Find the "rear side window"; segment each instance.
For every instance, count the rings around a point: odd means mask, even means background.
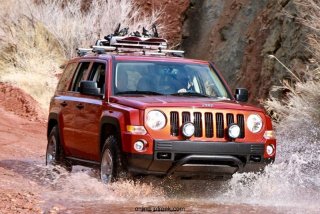
[[[97,82],[97,87],[100,88],[101,94],[104,94],[105,84],[105,71],[106,67],[104,63],[96,62],[94,62],[89,76],[88,79],[89,80]]]
[[[88,71],[90,64],[90,62],[81,62],[78,67],[77,70],[76,76],[75,76],[73,80],[72,89],[70,90],[75,91],[79,91],[79,87],[81,79],[82,80],[84,80],[85,75]]]
[[[77,63],[73,62],[75,63],[72,63],[68,64],[63,73],[61,77],[57,86],[57,91],[67,91],[70,83],[73,76],[73,74],[77,65]]]

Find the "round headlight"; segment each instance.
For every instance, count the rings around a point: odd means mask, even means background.
[[[151,129],[156,130],[162,129],[165,125],[166,124],[166,120],[165,116],[162,112],[155,110],[148,112],[147,116],[146,117],[146,123]]]
[[[189,122],[187,123],[185,123],[182,127],[182,133],[186,138],[190,138],[194,133],[195,131],[195,127],[193,123]]]
[[[230,138],[234,138],[234,139],[238,137],[239,137],[240,133],[240,129],[239,125],[235,124],[230,124],[228,131],[229,136]]]
[[[252,114],[248,117],[247,122],[247,126],[249,130],[253,133],[255,133],[259,132],[262,128],[263,125],[262,120],[260,116],[256,114]]]

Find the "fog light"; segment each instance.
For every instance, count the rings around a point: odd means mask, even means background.
[[[189,138],[194,135],[195,129],[195,127],[193,123],[189,122],[187,123],[185,123],[182,127],[182,134],[187,138]]]
[[[138,152],[142,152],[146,149],[146,145],[143,141],[139,140],[135,142],[134,145],[134,149]]]
[[[239,137],[240,133],[240,129],[239,125],[235,124],[230,124],[229,127],[228,131],[229,137],[234,139],[238,137]]]
[[[274,152],[274,147],[271,143],[270,145],[267,145],[266,149],[266,153],[270,156],[272,156]]]

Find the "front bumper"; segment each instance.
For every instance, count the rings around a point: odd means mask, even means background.
[[[133,173],[138,174],[172,175],[180,176],[184,176],[215,175],[230,175],[236,172],[241,172],[258,171],[264,168],[268,164],[273,162],[275,158],[264,158],[265,143],[246,143],[224,142],[205,142],[183,141],[166,141],[156,140],[154,143],[154,155],[127,154],[128,166],[128,170]]]

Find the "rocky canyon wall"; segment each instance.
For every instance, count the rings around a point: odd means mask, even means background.
[[[183,15],[184,17],[182,37],[182,47],[187,53],[187,57],[209,60],[214,62],[221,71],[234,90],[237,87],[244,87],[249,89],[250,93],[250,102],[258,103],[260,99],[264,99],[270,95],[272,86],[280,86],[282,80],[293,80],[292,75],[279,63],[274,58],[270,58],[269,55],[274,55],[292,70],[297,76],[301,75],[306,68],[309,59],[312,57],[308,49],[307,38],[308,28],[302,25],[297,21],[297,17],[303,16],[303,12],[300,7],[299,2],[294,0],[199,0],[191,0],[187,10]],[[277,92],[272,92],[274,96],[281,97],[283,92],[279,91]]]

